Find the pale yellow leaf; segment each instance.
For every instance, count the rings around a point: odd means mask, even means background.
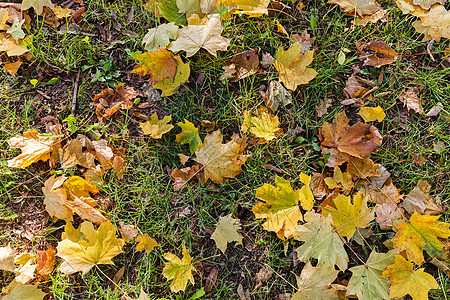
[[[243,239],[242,235],[237,232],[241,227],[238,219],[234,219],[231,214],[225,217],[220,217],[216,228],[211,237],[215,242],[217,246],[224,254],[227,248],[227,244],[236,241],[236,245],[242,244],[242,239]]]
[[[162,137],[162,135],[170,131],[174,126],[170,124],[167,124],[171,121],[172,117],[170,116],[164,116],[163,119],[159,120],[157,115],[155,112],[151,117],[151,119],[143,123],[140,123],[140,127],[142,128],[144,135],[151,135],[149,136],[155,139],[158,139]]]

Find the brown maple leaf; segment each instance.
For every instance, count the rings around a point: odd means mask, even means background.
[[[133,104],[130,100],[131,100],[138,96],[138,92],[134,88],[130,87],[125,88],[123,83],[117,86],[115,90],[110,88],[105,89],[101,93],[96,95],[93,100],[93,104],[96,108],[95,112],[99,121],[103,121],[103,118],[108,118],[110,117],[121,108],[123,109],[127,109],[131,108]]]

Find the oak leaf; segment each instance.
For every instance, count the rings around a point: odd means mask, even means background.
[[[386,116],[386,115],[383,110],[380,106],[376,106],[378,107],[362,107],[358,113],[364,120],[366,122],[374,122],[372,121],[382,122]]]
[[[138,244],[136,247],[136,251],[141,251],[145,250],[148,255],[155,247],[159,245],[156,241],[156,240],[151,237],[146,233],[142,235],[141,235],[136,238],[136,242],[138,242]]]
[[[140,54],[135,57],[139,62],[140,64],[133,69],[132,72],[143,76],[150,75],[150,83],[155,84],[162,81],[168,77],[173,82],[177,69],[177,61],[174,59],[175,57],[172,52],[162,48],[158,48],[157,51],[151,52],[147,52]]]
[[[24,132],[23,136],[18,135],[10,138],[7,140],[8,144],[11,148],[19,148],[22,152],[20,155],[8,161],[8,167],[21,168],[23,169],[36,162],[40,160],[47,161],[51,157],[51,153],[53,150],[53,146],[58,142],[58,138],[49,136],[43,137],[39,136],[38,131],[33,129],[26,132]]]
[[[343,195],[339,195],[335,198],[333,200],[335,208],[327,205],[322,213],[327,217],[330,213],[333,218],[333,225],[341,236],[344,236],[350,239],[358,228],[365,228],[369,226],[369,222],[374,219],[374,214],[373,209],[367,207],[367,197],[364,196],[362,192],[360,192],[353,196],[353,203],[351,203],[350,198]]]
[[[241,141],[235,138],[234,138],[225,144],[222,144],[223,137],[219,130],[218,130],[206,136],[200,149],[195,152],[196,157],[194,160],[204,166],[204,178],[206,182],[209,179],[216,183],[223,183],[226,178],[233,178],[242,172],[242,166],[245,162],[248,156],[242,155]]]
[[[339,271],[334,269],[332,266],[322,263],[315,267],[314,268],[309,260],[303,268],[300,276],[296,275],[297,281],[297,292],[292,296],[291,300],[338,300],[338,290],[333,288],[332,282],[335,280]]]
[[[422,300],[428,299],[428,290],[440,288],[431,274],[425,273],[423,268],[414,271],[413,264],[408,261],[401,255],[395,255],[395,263],[387,267],[387,269],[383,272],[381,276],[387,278],[392,282],[389,295],[390,298],[401,298],[407,294],[411,295],[413,299]]]
[[[236,245],[242,244],[243,236],[236,231],[242,228],[238,219],[234,219],[231,214],[225,217],[220,217],[216,228],[210,238],[215,241],[217,247],[218,247],[224,254],[227,248],[227,244],[236,241]]]
[[[122,248],[126,240],[120,239],[115,237],[116,229],[110,221],[102,222],[97,230],[95,230],[92,222],[84,221],[78,229],[74,229],[70,222],[67,223],[65,229],[66,235],[62,236],[63,240],[57,244],[57,256],[61,257],[64,261],[60,266],[58,270],[65,274],[72,274],[80,270],[84,276],[94,265],[105,264],[114,264],[112,258],[123,252]]]
[[[236,13],[246,14],[250,17],[258,17],[264,14],[268,14],[268,10],[267,8],[270,2],[270,0],[233,0],[234,5],[237,7]]]
[[[198,133],[198,128],[194,126],[194,124],[185,119],[184,123],[180,122],[176,124],[182,128],[182,132],[176,135],[176,141],[180,143],[181,145],[185,144],[189,144],[189,146],[191,154],[192,154],[196,151],[202,146],[202,142]]]
[[[369,157],[372,152],[377,151],[381,144],[383,138],[375,127],[359,122],[349,127],[349,120],[344,111],[335,116],[333,123],[324,122],[323,126],[319,130],[319,136],[322,142],[321,146],[336,148],[339,151],[349,155],[361,158]]]
[[[397,251],[393,250],[386,253],[377,253],[374,249],[370,255],[365,264],[353,267],[348,270],[352,272],[352,276],[348,284],[347,289],[346,296],[353,295],[357,296],[360,299],[390,299],[388,290],[390,282],[381,276],[387,266],[393,264],[395,260],[394,257]]]
[[[166,24],[162,24],[154,28],[150,29],[144,37],[141,43],[145,44],[144,48],[146,51],[153,52],[158,50],[158,47],[163,48],[167,47],[169,45],[170,41],[176,39],[178,32],[178,26],[176,26],[174,22],[171,22]]]
[[[422,215],[416,212],[414,212],[410,219],[396,226],[398,230],[395,236],[391,240],[394,247],[400,251],[405,251],[408,259],[418,265],[424,262],[423,249],[432,257],[443,254],[444,244],[437,238],[448,238],[450,235],[450,224],[437,221],[440,216]]]
[[[367,15],[371,15],[381,9],[381,8],[378,3],[374,0],[329,0],[328,3],[330,3],[339,5],[344,12],[349,15],[355,15],[355,13],[362,17],[362,16]]]
[[[226,51],[230,41],[220,35],[223,29],[219,18],[214,17],[209,19],[206,25],[189,25],[183,28],[178,31],[178,38],[172,42],[168,49],[175,52],[183,50],[186,51],[186,56],[188,57],[192,56],[202,48],[206,49],[212,56],[217,56],[216,52],[219,50]]]
[[[278,49],[274,63],[275,67],[279,73],[279,80],[284,83],[287,89],[294,91],[298,85],[306,84],[307,83],[316,77],[317,73],[314,69],[306,67],[313,61],[314,51],[306,51],[306,53],[302,55],[301,53],[302,49],[302,43],[296,42],[285,52],[282,48]]]
[[[194,278],[192,272],[195,271],[195,267],[193,265],[192,258],[189,253],[184,244],[182,253],[183,257],[182,260],[175,255],[170,252],[166,253],[163,257],[168,261],[163,269],[163,276],[168,280],[173,280],[170,285],[170,288],[172,292],[184,291],[189,280],[194,285]]]
[[[300,200],[300,191],[294,191],[289,181],[277,176],[275,179],[275,186],[266,184],[256,189],[256,198],[264,201],[256,204],[252,209],[256,219],[262,218],[266,219],[262,226],[266,231],[274,231],[280,239],[283,239],[292,237],[298,224],[298,222],[303,220],[298,203]]]
[[[278,116],[266,112],[262,112],[262,114],[255,116],[251,116],[250,112],[246,110],[244,113],[244,118],[243,123],[240,130],[244,133],[248,131],[261,139],[259,143],[264,143],[268,141],[272,140],[276,138],[276,133],[280,131],[279,124]]]
[[[117,86],[116,89],[107,88],[93,98],[93,104],[96,108],[95,112],[99,121],[101,121],[105,118],[109,118],[121,108],[124,109],[130,109],[134,103],[130,101],[138,96],[138,92],[134,88],[130,87],[125,87],[123,83]]]
[[[169,96],[175,93],[179,86],[185,82],[189,78],[190,74],[190,67],[189,63],[184,63],[181,58],[178,54],[174,59],[177,63],[177,67],[173,81],[169,78],[165,78],[163,81],[153,84],[153,88],[161,89],[162,93],[162,96]]]
[[[33,300],[42,300],[47,294],[38,288],[37,285],[23,284],[15,280],[13,280],[9,285],[2,289],[2,292],[6,294],[1,300],[16,300],[20,299]]]
[[[337,265],[339,269],[343,271],[347,269],[348,260],[348,256],[344,248],[344,243],[342,239],[332,227],[333,223],[331,216],[326,217],[311,211],[304,214],[305,224],[297,226],[294,236],[294,239],[305,242],[297,250],[298,259],[301,261],[306,262],[311,258],[317,259],[319,264],[325,263],[330,266]]]
[[[44,6],[49,8],[53,10],[54,8],[54,4],[50,1],[52,0],[23,0],[21,6],[22,11],[27,9],[32,8],[34,9],[37,15],[38,15],[42,14]]]
[[[144,135],[151,135],[149,136],[155,139],[158,139],[162,137],[162,135],[170,131],[174,126],[170,124],[167,124],[171,121],[172,117],[170,116],[164,116],[163,119],[159,120],[157,115],[155,112],[151,117],[151,119],[143,123],[140,123],[140,126],[143,131]]]

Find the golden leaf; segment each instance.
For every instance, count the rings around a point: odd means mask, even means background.
[[[173,280],[170,285],[170,288],[172,292],[184,291],[189,280],[194,285],[194,280],[192,272],[196,270],[195,269],[192,262],[192,258],[189,253],[185,246],[183,244],[183,250],[182,252],[183,256],[182,260],[175,255],[169,252],[164,254],[164,258],[169,261],[165,265],[163,272],[163,276],[168,280]]]
[[[155,247],[159,245],[156,241],[156,240],[151,237],[146,233],[142,235],[141,235],[136,238],[136,242],[138,242],[138,244],[136,247],[136,251],[141,251],[145,250],[148,255]]]
[[[248,15],[250,17],[258,17],[264,14],[268,14],[268,10],[267,8],[270,2],[270,0],[232,0],[233,4],[238,7],[236,13],[240,13]]]
[[[162,137],[162,135],[170,131],[174,126],[170,124],[167,124],[171,121],[172,117],[170,116],[164,116],[163,119],[159,120],[157,115],[155,112],[151,117],[151,119],[146,122],[142,123],[140,123],[140,126],[143,131],[144,135],[151,135],[149,136],[155,139],[158,139]]]
[[[386,115],[383,110],[380,106],[376,106],[378,107],[362,107],[358,113],[364,120],[366,122],[371,122],[373,121],[382,122],[386,116]]]
[[[278,116],[266,112],[262,112],[262,114],[255,116],[251,116],[250,112],[246,110],[244,113],[244,118],[243,123],[240,130],[244,133],[248,131],[258,137],[262,139],[261,143],[275,139],[276,137],[275,133],[280,132]]]
[[[374,0],[330,0],[326,3],[330,3],[339,5],[344,12],[349,15],[353,15],[356,13],[361,17],[365,15],[371,15],[381,9],[381,8],[378,3]]]
[[[160,82],[167,78],[168,78],[173,82],[177,68],[177,62],[173,53],[165,49],[158,48],[158,50],[153,52],[147,52],[137,55],[136,59],[141,63],[133,69],[132,73],[140,74],[141,76],[150,75],[150,83],[153,84]]]

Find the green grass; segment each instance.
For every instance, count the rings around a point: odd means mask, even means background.
[[[386,92],[391,94],[366,101],[367,106],[381,105],[388,117],[377,126],[384,139],[380,151],[372,155],[373,160],[387,168],[395,185],[406,195],[422,178],[433,186],[432,195],[439,198],[445,210],[441,219],[450,223],[448,206],[450,197],[450,160],[448,148],[450,141],[450,90],[448,86],[450,70],[434,66],[426,53],[427,43],[423,42],[412,26],[415,18],[402,14],[391,1],[379,1],[389,12],[389,21],[350,29],[352,18],[344,15],[335,5],[330,5],[321,0],[303,1],[307,5],[302,11],[286,9],[276,15],[253,18],[238,16],[224,23],[223,35],[232,40],[227,52],[219,52],[217,59],[203,50],[192,57],[183,59],[191,64],[191,77],[178,94],[156,103],[144,113],[172,114],[172,125],[187,119],[197,125],[203,120],[214,121],[227,140],[240,129],[243,111],[256,108],[263,103],[259,94],[260,86],[278,78],[274,66],[263,72],[236,82],[221,81],[222,66],[237,53],[257,48],[275,55],[278,48],[287,49],[292,40],[276,31],[276,18],[291,33],[309,32],[314,39],[315,58],[311,66],[319,73],[316,78],[293,94],[294,106],[291,110],[281,107],[277,113],[284,132],[271,143],[251,146],[246,151],[252,154],[240,175],[221,184],[189,185],[183,191],[174,191],[167,169],[181,168],[178,153],[189,154],[188,146],[175,142],[178,126],[158,141],[143,137],[136,118],[128,111],[120,111],[103,125],[94,130],[111,141],[115,148],[125,147],[128,166],[121,181],[112,172],[106,175],[101,194],[113,203],[105,214],[117,226],[120,221],[132,225],[156,239],[160,245],[149,255],[134,251],[134,243],[125,244],[124,253],[114,260],[115,265],[94,267],[87,275],[64,276],[55,271],[44,284],[54,299],[119,299],[126,294],[137,299],[141,286],[152,298],[187,299],[204,286],[206,277],[214,266],[219,270],[217,285],[204,299],[239,299],[237,288],[240,283],[251,299],[275,299],[279,294],[294,293],[295,274],[299,275],[304,264],[293,267],[291,252],[300,243],[291,241],[285,257],[283,242],[272,233],[264,231],[250,210],[256,204],[255,189],[266,183],[273,184],[276,175],[290,180],[296,189],[301,186],[299,173],[321,172],[323,160],[318,149],[318,129],[324,121],[331,121],[336,113],[342,110],[343,89],[354,67],[360,68],[365,79],[377,82],[381,71],[385,77],[374,95]],[[29,218],[29,203],[42,209],[42,183],[50,176],[48,165],[39,163],[24,170],[8,169],[5,162],[20,152],[8,147],[6,139],[32,128],[44,131],[41,118],[51,114],[61,121],[70,114],[74,80],[78,71],[85,66],[89,67],[81,76],[77,112],[79,133],[85,133],[94,122],[92,98],[103,89],[123,81],[139,90],[146,83],[137,75],[129,74],[134,62],[125,51],[142,51],[141,38],[159,21],[136,0],[117,2],[93,0],[85,1],[87,10],[80,24],[88,34],[60,34],[54,29],[39,22],[30,27],[34,37],[32,53],[36,59],[28,65],[29,72],[20,73],[15,79],[5,74],[0,81],[0,182],[1,209],[6,211],[0,217],[21,215],[12,222],[18,228],[24,224],[20,220]],[[184,243],[195,260],[203,262],[204,277],[195,276],[196,286],[189,285],[185,293],[171,293],[168,284],[162,275],[163,254],[170,251],[179,256]],[[362,67],[356,54],[355,42],[367,42],[381,39],[399,53],[400,59],[390,65],[378,69]],[[231,213],[241,220],[245,245],[231,246],[224,255],[215,246],[205,228],[214,228],[219,218]],[[12,227],[4,225],[0,233],[0,242],[29,250],[44,250],[45,241],[55,247],[59,240],[65,222],[48,220],[43,236],[32,241],[16,236]],[[424,86],[421,96],[426,112],[438,102],[443,102],[443,109],[439,116],[430,118],[407,112],[398,100],[400,93],[408,87]],[[101,59],[110,58],[121,73],[121,78],[91,83]],[[449,296],[450,283],[445,274],[427,265],[426,270],[437,278],[441,290],[430,293],[431,299],[445,299]],[[34,89],[29,83],[30,79],[39,78],[39,69],[48,70],[44,83],[53,76],[63,78],[54,87],[40,84]],[[277,272],[256,291],[255,274],[266,265]],[[317,117],[316,105],[330,97],[334,102],[322,118]],[[110,281],[123,265],[126,273],[117,286]],[[444,52],[446,40],[431,45],[434,55]],[[343,65],[337,63],[338,53],[343,47],[350,50]],[[388,234],[373,224],[377,241],[384,241]],[[440,154],[433,151],[433,144],[440,141],[447,146]],[[297,145],[294,132],[298,129],[305,142]],[[355,115],[356,108],[345,108],[354,121],[361,119]],[[283,171],[279,174],[263,167],[269,163]],[[426,160],[421,166],[413,161],[419,154]],[[134,11],[134,22],[126,22],[132,6]],[[201,72],[206,78],[201,84],[194,83]],[[370,252],[368,247],[358,252],[366,258]],[[46,102],[35,90],[52,97]],[[351,256],[349,267],[361,263]],[[386,249],[379,244],[369,244],[381,250]],[[107,32],[98,36],[98,26]],[[207,134],[201,129],[201,138]],[[290,8],[297,6],[289,1]]]

